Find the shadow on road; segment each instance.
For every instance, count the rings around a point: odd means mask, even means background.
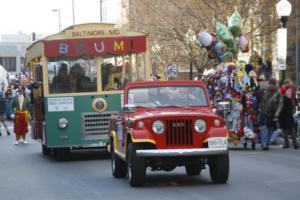
[[[72,150],[72,151],[62,158],[57,158],[53,153],[50,155],[43,155],[41,152],[40,155],[44,158],[50,160],[48,161],[63,162],[70,162],[74,161],[78,162],[78,161],[97,160],[105,160],[110,159],[110,154],[105,150]]]
[[[178,173],[174,174],[174,171],[173,173],[167,174],[165,175],[160,173],[158,174],[147,174],[146,183],[145,182],[145,187],[165,187],[184,186],[199,186],[212,185],[212,183],[207,177],[202,175],[196,176],[188,176],[183,173]]]

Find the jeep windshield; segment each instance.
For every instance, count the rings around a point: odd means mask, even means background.
[[[148,108],[171,107],[189,107],[208,106],[208,101],[205,95],[204,89],[198,86],[154,86],[156,87],[138,88],[133,88],[128,91],[128,104],[133,104],[137,107]]]

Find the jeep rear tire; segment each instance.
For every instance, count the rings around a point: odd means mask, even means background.
[[[212,156],[209,160],[209,166],[210,176],[213,183],[226,183],[228,179],[229,173],[229,155],[228,153],[224,155]]]
[[[201,166],[202,165],[189,164],[187,165],[185,165],[185,170],[187,175],[190,176],[196,176],[200,174],[202,169]]]
[[[136,149],[137,151],[136,145],[135,145],[131,143],[129,145],[128,143],[127,154],[127,171],[129,184],[134,187],[141,186],[143,186],[146,178],[146,168],[144,159],[136,156]]]
[[[126,162],[125,162],[121,159],[115,154],[114,149],[113,141],[111,141],[111,147],[110,151],[111,155],[111,165],[112,173],[115,178],[122,178],[126,177],[127,173],[127,169]]]

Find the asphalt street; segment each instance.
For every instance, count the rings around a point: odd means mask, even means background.
[[[150,199],[169,200],[195,199],[204,200],[254,200],[281,200],[285,199],[292,200],[300,200],[300,150],[288,149],[282,149],[278,146],[271,146],[271,151],[251,150],[230,150],[230,176],[227,184],[212,184],[210,180],[208,168],[202,172],[200,176],[190,177],[185,174],[184,168],[181,167],[171,172],[155,172],[147,171],[147,181],[145,186],[140,188],[134,188],[130,187],[126,179],[116,179],[112,177],[109,158],[105,152],[100,150],[71,152],[69,161],[58,161],[51,157],[42,155],[41,150],[41,145],[36,141],[29,139],[29,144],[14,145],[14,135],[8,136],[4,134],[0,139],[0,200],[7,200],[116,200],[120,199],[124,200],[141,199],[146,200]]]

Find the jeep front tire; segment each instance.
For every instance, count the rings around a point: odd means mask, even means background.
[[[127,171],[129,184],[134,187],[141,186],[143,186],[146,178],[146,168],[144,159],[136,156],[136,149],[137,151],[136,145],[135,145],[131,143],[128,144],[127,153]]]
[[[224,155],[213,156],[210,158],[209,159],[209,166],[210,176],[213,183],[226,183],[228,179],[229,173],[229,155],[228,153]]]
[[[127,168],[126,163],[122,160],[115,154],[114,149],[113,141],[111,141],[111,165],[112,173],[115,178],[124,178],[127,174]]]

